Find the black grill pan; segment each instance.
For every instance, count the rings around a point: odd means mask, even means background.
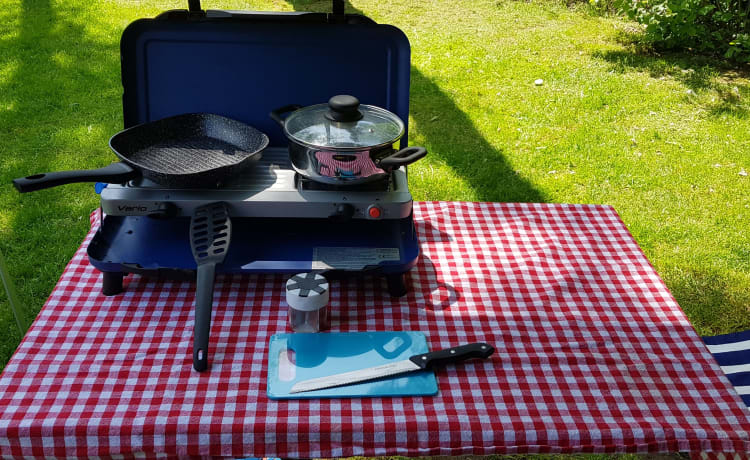
[[[252,127],[238,121],[214,114],[197,113],[179,115],[131,127],[116,134],[110,140],[110,147],[122,161],[99,169],[66,171],[38,174],[13,180],[13,184],[21,192],[28,192],[70,183],[92,182],[122,183],[143,177],[167,187],[184,188],[213,188],[219,186],[225,178],[229,177],[258,158],[269,142],[265,134]]]

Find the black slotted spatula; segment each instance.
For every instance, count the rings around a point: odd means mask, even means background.
[[[193,365],[196,371],[202,372],[208,368],[208,347],[212,309],[215,272],[216,265],[223,262],[229,247],[231,234],[231,223],[227,208],[222,202],[205,205],[195,209],[190,226],[190,241],[192,252],[197,264],[197,278],[195,302],[195,313],[193,355]]]

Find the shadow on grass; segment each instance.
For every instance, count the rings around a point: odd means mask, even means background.
[[[436,83],[421,73],[418,69],[412,68],[411,115],[415,122],[417,130],[426,140],[426,146],[432,155],[444,162],[472,188],[478,201],[501,202],[546,202],[544,195],[527,181],[518,176],[505,158],[502,150],[493,146],[486,141],[470,119]],[[439,115],[440,121],[432,121]]]
[[[716,92],[711,102],[706,107],[712,116],[720,116],[725,115],[740,118],[747,118],[750,113],[750,87],[748,83],[750,72],[729,66],[717,58],[673,52],[658,53],[642,45],[638,36],[626,33],[620,35],[619,41],[628,47],[624,50],[594,52],[593,56],[611,64],[613,70],[618,73],[645,72],[653,79],[673,79],[697,94],[709,91]]]
[[[84,19],[86,12],[79,6],[64,3],[54,7],[49,0],[24,0],[20,4],[0,13],[0,18],[5,24],[0,42],[0,136],[3,140],[0,146],[0,249],[6,256],[9,274],[16,284],[20,299],[27,307],[33,319],[88,228],[87,213],[93,209],[96,200],[91,184],[71,186],[21,195],[10,185],[13,178],[52,170],[94,167],[113,159],[104,136],[96,133],[110,131],[116,117],[110,114],[120,109],[101,94],[109,88],[117,88],[119,69],[117,42],[92,36]],[[10,356],[11,349],[1,351],[0,356]],[[15,327],[11,322],[3,322],[2,326]],[[0,308],[5,309],[7,302],[4,297]],[[15,345],[3,342],[3,348]]]
[[[411,68],[411,116],[416,123],[416,131],[426,139],[425,146],[429,150],[428,158],[438,159],[447,165],[473,190],[477,200],[482,201],[509,202],[545,202],[545,196],[527,181],[518,176],[505,159],[502,150],[493,146],[484,139],[471,120],[437,84],[414,67]],[[287,0],[296,11],[308,11],[329,12],[331,8],[331,1]],[[361,11],[356,9],[347,3],[347,13],[366,15]],[[434,121],[438,114],[439,122]]]

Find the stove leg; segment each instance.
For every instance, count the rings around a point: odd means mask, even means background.
[[[123,290],[123,282],[124,272],[103,272],[102,289],[102,294],[106,296],[112,296],[121,293]]]
[[[407,294],[407,288],[405,282],[404,274],[390,274],[386,276],[387,286],[389,293],[392,297],[401,297]]]

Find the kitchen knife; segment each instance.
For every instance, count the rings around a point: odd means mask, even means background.
[[[292,386],[290,393],[298,393],[347,385],[388,376],[395,376],[400,374],[432,368],[436,366],[460,362],[472,358],[488,358],[494,351],[493,347],[485,343],[474,343],[443,350],[414,355],[408,359],[368,368],[298,382]]]

